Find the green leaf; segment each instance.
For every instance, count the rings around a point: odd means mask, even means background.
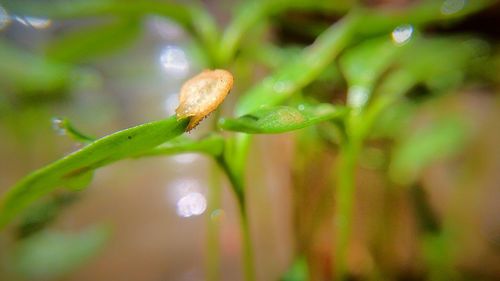
[[[61,37],[54,40],[50,43],[47,49],[47,55],[53,59],[66,62],[80,62],[99,55],[104,55],[121,48],[124,48],[127,44],[138,36],[140,29],[139,21],[133,18],[128,20],[122,19],[109,24],[92,26],[72,30]]]
[[[53,117],[52,120],[53,129],[62,134],[66,134],[73,138],[74,140],[87,144],[92,142],[96,140],[96,138],[92,137],[80,132],[79,130],[75,128],[68,118],[62,117]]]
[[[304,257],[300,257],[298,258],[297,258],[289,269],[284,275],[281,279],[281,281],[304,281],[308,280],[309,275],[309,271],[307,261],[308,260]]]
[[[398,67],[391,72],[387,76],[379,85],[373,100],[367,108],[365,114],[358,120],[359,124],[358,132],[362,135],[368,134],[371,127],[378,119],[381,114],[411,90],[411,88],[419,84],[424,84],[434,93],[438,93],[448,91],[462,82],[467,70],[467,66],[473,58],[479,54],[475,53],[473,49],[468,46],[467,38],[442,38],[436,39],[414,38],[412,43],[407,46],[398,58]]]
[[[55,189],[68,183],[74,183],[74,179],[82,180],[82,174],[88,173],[98,168],[116,161],[142,153],[151,149],[183,133],[188,123],[188,119],[177,120],[175,115],[167,119],[144,124],[121,131],[115,133],[102,138],[75,152],[38,170],[27,176],[7,191],[7,192],[0,200],[0,228],[4,226],[17,214],[32,202]]]
[[[248,1],[244,1],[239,5],[234,13],[235,15],[223,34],[221,41],[219,59],[222,65],[230,62],[244,37],[247,36],[249,30],[260,22],[264,22],[269,16],[281,13],[287,10],[295,9],[296,10],[314,10],[323,12],[328,11],[346,11],[350,4],[348,0],[335,1],[323,0],[308,1],[300,0],[252,0]]]
[[[467,42],[470,38],[448,38],[420,39],[415,41],[404,53],[399,62],[402,68],[406,69],[418,80],[423,82],[432,90],[442,91],[455,86],[459,84],[464,78],[467,65],[473,57],[477,56],[472,48],[469,47]]]
[[[128,17],[133,16],[153,14],[161,15],[170,18],[185,27],[189,25],[192,19],[190,13],[189,6],[161,1],[142,0],[138,1],[108,0],[74,0],[70,1],[62,0],[49,0],[45,1],[31,0],[15,0],[6,2],[4,6],[7,11],[17,14],[39,17],[45,17],[53,19],[72,19],[86,17],[114,15]]]
[[[318,77],[348,43],[354,31],[354,28],[362,18],[355,15],[351,15],[341,21],[334,24],[320,35],[312,45],[305,49],[289,63],[285,65],[275,73],[251,89],[238,101],[236,108],[236,114],[239,116],[258,110],[263,106],[271,106],[280,104],[292,95],[292,94],[306,86]]]
[[[389,36],[383,36],[383,37],[365,41],[361,44],[353,48],[349,49],[340,57],[340,68],[344,75],[348,83],[349,87],[347,101],[348,105],[357,108],[363,107],[369,99],[377,81],[381,76],[389,67],[404,46],[397,46],[391,41]]]
[[[16,231],[17,237],[24,238],[33,234],[43,229],[54,220],[63,209],[78,199],[78,194],[66,192],[61,194],[55,194],[54,196],[50,196],[45,200],[41,200],[29,208],[22,214],[19,225],[17,226]]]
[[[465,1],[464,8],[452,14],[446,14],[441,11],[443,5],[443,1],[419,1],[413,5],[408,5],[407,9],[390,9],[364,8],[365,12],[363,24],[359,25],[359,32],[364,35],[380,33],[385,30],[389,30],[393,29],[397,26],[404,24],[411,24],[415,26],[422,26],[438,22],[450,22],[453,20],[459,19],[485,8],[486,7],[495,3],[495,0],[487,0]]]
[[[84,189],[92,182],[94,176],[94,172],[92,169],[91,171],[83,172],[79,174],[66,179],[65,179],[63,187],[73,191],[80,191]]]
[[[328,104],[321,104],[314,106],[299,105],[297,108],[286,106],[280,106],[265,108],[235,119],[220,119],[219,125],[222,129],[247,133],[260,134],[268,134],[281,133],[299,129],[316,124],[320,122],[342,117],[347,114],[347,109],[343,107],[339,107]]]
[[[436,234],[428,233],[424,235],[420,245],[422,253],[423,260],[428,269],[428,275],[430,280],[458,280],[463,279],[459,272],[456,269],[456,263],[458,251],[457,246],[457,242],[459,241],[454,233],[448,230],[446,230]]]
[[[183,135],[169,141],[151,150],[135,155],[135,157],[156,156],[171,155],[183,153],[202,153],[216,157],[221,155],[224,149],[224,139],[221,135],[217,134],[211,134],[206,137],[199,140],[194,140]]]
[[[460,120],[447,118],[442,120],[434,121],[433,124],[423,129],[413,132],[400,141],[393,153],[393,157],[389,169],[389,174],[394,181],[403,184],[407,184],[416,180],[420,173],[426,166],[434,161],[450,155],[458,151],[463,145],[467,135],[465,126]]]
[[[0,86],[10,85],[15,87],[24,91],[32,92],[36,91],[37,93],[41,91],[48,92],[60,89],[68,85],[73,70],[67,65],[59,63],[53,61],[20,49],[2,40],[0,40],[0,71]]]
[[[40,233],[21,241],[17,246],[13,254],[11,262],[18,273],[24,277],[33,280],[46,280],[59,278],[81,266],[97,253],[104,245],[110,234],[107,227],[100,226],[90,228],[80,233],[65,233],[50,231]]]

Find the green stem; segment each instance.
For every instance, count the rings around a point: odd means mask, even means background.
[[[336,208],[336,216],[334,252],[335,254],[333,267],[335,271],[336,280],[342,280],[345,278],[346,264],[346,256],[349,237],[351,232],[352,208],[355,190],[355,171],[357,155],[359,150],[360,142],[356,140],[350,140],[341,145],[338,172],[338,184],[335,192]]]
[[[217,281],[221,279],[220,265],[221,263],[220,250],[219,229],[220,221],[213,216],[218,209],[220,209],[222,187],[221,189],[220,173],[214,164],[211,168],[210,189],[208,194],[207,223],[207,261],[206,268],[208,281]]]
[[[246,204],[243,202],[239,204],[240,214],[240,224],[242,233],[243,253],[244,277],[244,281],[255,281],[255,275],[253,257],[253,252],[251,236],[250,228],[247,211],[246,210]]]
[[[246,209],[246,205],[242,175],[242,173],[238,173],[232,165],[227,162],[225,158],[222,156],[217,158],[217,162],[227,175],[237,199],[239,209],[240,217],[240,226],[242,234],[243,251],[244,281],[251,281],[255,280],[252,244],[248,217]]]

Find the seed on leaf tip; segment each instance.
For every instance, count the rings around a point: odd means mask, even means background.
[[[196,127],[203,119],[217,108],[223,101],[231,89],[233,84],[233,77],[231,73],[225,70],[217,69],[215,70],[205,70],[199,74],[185,82],[181,88],[179,99],[179,105],[176,110],[177,119],[192,117],[185,131],[189,131]]]

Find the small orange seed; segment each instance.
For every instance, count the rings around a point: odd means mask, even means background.
[[[231,73],[225,70],[217,69],[215,70],[205,70],[199,74],[185,82],[181,88],[179,99],[179,105],[176,110],[177,118],[180,119],[188,117],[192,117],[185,131],[189,131],[196,127],[199,123],[202,120],[219,106],[225,98],[231,89],[233,84],[233,77]]]

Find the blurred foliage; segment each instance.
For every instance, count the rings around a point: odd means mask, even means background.
[[[71,63],[78,63],[100,55],[106,55],[126,46],[130,42],[136,38],[140,30],[139,21],[133,18],[115,21],[109,24],[86,27],[78,30],[77,32],[73,31],[51,42],[47,47],[47,57],[59,61]]]
[[[452,232],[447,224],[437,222],[424,194],[416,192],[425,169],[438,160],[455,155],[465,147],[471,135],[464,118],[433,108],[436,113],[430,121],[419,127],[409,126],[418,122],[419,110],[426,103],[474,83],[498,88],[499,49],[486,39],[469,34],[447,34],[433,28],[451,25],[496,3],[488,0],[466,1],[409,1],[400,8],[388,8],[376,1],[351,1],[261,0],[236,2],[224,28],[200,1],[187,2],[114,0],[11,0],[0,3],[9,18],[28,22],[29,17],[65,21],[82,20],[82,23],[59,30],[39,48],[19,47],[12,38],[0,38],[0,121],[11,124],[12,131],[38,127],[39,119],[24,122],[22,116],[32,108],[41,108],[40,101],[63,101],[88,82],[106,78],[92,70],[92,64],[124,49],[140,37],[146,17],[152,14],[168,19],[190,35],[189,48],[203,67],[232,69],[236,78],[234,116],[221,117],[218,112],[207,136],[195,139],[183,135],[188,120],[173,116],[95,138],[78,131],[67,118],[57,117],[52,121],[56,129],[85,146],[81,149],[31,173],[9,189],[0,199],[0,227],[4,227],[22,213],[12,262],[17,271],[27,279],[50,279],[63,277],[99,250],[110,233],[105,227],[94,227],[77,234],[64,234],[45,229],[74,197],[57,193],[52,197],[46,197],[61,187],[67,192],[82,191],[92,180],[94,170],[126,158],[162,156],[191,152],[207,154],[218,164],[228,178],[237,200],[242,224],[244,274],[246,281],[254,280],[252,248],[247,215],[245,170],[253,134],[273,134],[296,131],[297,143],[308,152],[295,158],[302,168],[292,171],[297,178],[304,179],[313,150],[335,149],[337,164],[332,168],[331,193],[323,197],[332,201],[335,208],[334,244],[329,257],[333,261],[323,277],[331,278],[329,270],[340,280],[348,277],[347,249],[351,230],[357,166],[368,167],[387,177],[390,185],[407,186],[415,203],[415,216],[422,221],[421,253],[431,280],[456,280],[460,274],[453,267]],[[284,273],[282,280],[307,280],[313,273],[312,261],[305,247],[299,249],[288,271]],[[376,280],[382,269],[375,268],[370,278]],[[312,212],[315,224],[320,221],[318,212]],[[29,143],[29,134],[19,134],[20,138]],[[297,23],[295,17],[307,19]],[[221,133],[218,129],[235,132]]]
[[[26,210],[21,217],[21,222],[18,227],[18,237],[23,238],[27,237],[43,229],[55,219],[62,209],[78,199],[75,193],[70,193],[68,194],[56,194],[53,196],[44,200],[41,200]]]
[[[22,276],[30,280],[45,280],[59,278],[69,273],[96,254],[104,245],[110,234],[108,227],[102,226],[91,227],[79,233],[65,233],[50,231],[41,232],[23,240],[16,246],[10,262],[13,264],[13,268]]]
[[[301,258],[297,258],[295,262],[293,263],[288,272],[286,272],[281,280],[284,281],[298,281],[307,280],[308,278],[308,271],[307,260],[303,257],[299,257]]]
[[[465,125],[457,118],[452,119],[435,120],[430,126],[417,130],[413,130],[399,142],[395,149],[389,172],[394,181],[403,184],[409,184],[417,179],[422,169],[431,163],[450,154],[458,152],[464,143],[467,135]]]

